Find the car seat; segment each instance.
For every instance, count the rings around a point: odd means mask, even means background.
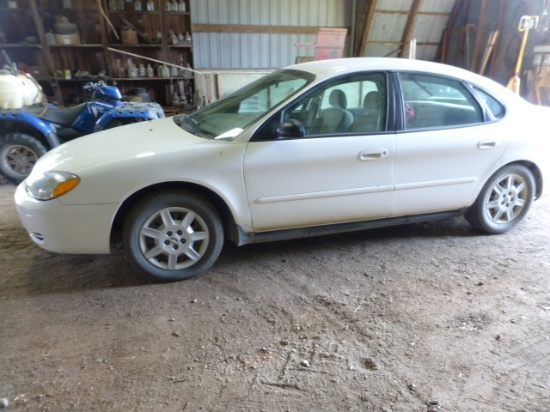
[[[329,97],[329,103],[331,107],[321,111],[319,117],[315,120],[309,134],[325,134],[346,132],[353,122],[353,116],[350,112],[346,110],[347,106],[347,99],[345,93],[339,89],[333,89]]]
[[[377,91],[371,91],[365,95],[363,102],[363,113],[356,115],[350,131],[357,132],[371,132],[382,131],[384,127],[385,113],[385,105],[383,95]]]

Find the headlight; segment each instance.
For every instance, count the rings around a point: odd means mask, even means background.
[[[68,192],[76,187],[80,182],[80,178],[73,174],[67,172],[51,171],[36,175],[32,174],[26,179],[27,190],[30,195],[39,200],[50,200],[58,197]]]

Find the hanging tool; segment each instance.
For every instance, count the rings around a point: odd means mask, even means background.
[[[523,60],[528,37],[530,30],[537,28],[539,20],[539,16],[522,16],[520,20],[519,27],[519,32],[523,32],[523,38],[514,74],[508,83],[507,88],[511,90],[515,93],[519,95],[520,93],[520,73]]]
[[[495,30],[490,33],[486,48],[483,56],[482,63],[479,73],[479,74],[483,75],[485,71],[490,57],[494,48],[494,47],[499,35],[499,31]]]

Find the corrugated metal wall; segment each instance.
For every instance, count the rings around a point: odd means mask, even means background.
[[[224,24],[282,26],[347,27],[352,27],[353,0],[191,0],[193,24]],[[313,50],[295,47],[295,43],[315,43],[316,35],[240,33],[201,33],[193,35],[195,69],[272,69],[286,66],[294,63],[297,55],[304,56],[313,56]]]

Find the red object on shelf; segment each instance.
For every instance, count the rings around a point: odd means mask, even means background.
[[[309,43],[297,43],[296,46],[299,47],[315,48],[313,60],[322,60],[339,58],[343,57],[343,52],[347,33],[347,29],[343,28],[320,28],[317,37],[317,43],[313,44]]]

